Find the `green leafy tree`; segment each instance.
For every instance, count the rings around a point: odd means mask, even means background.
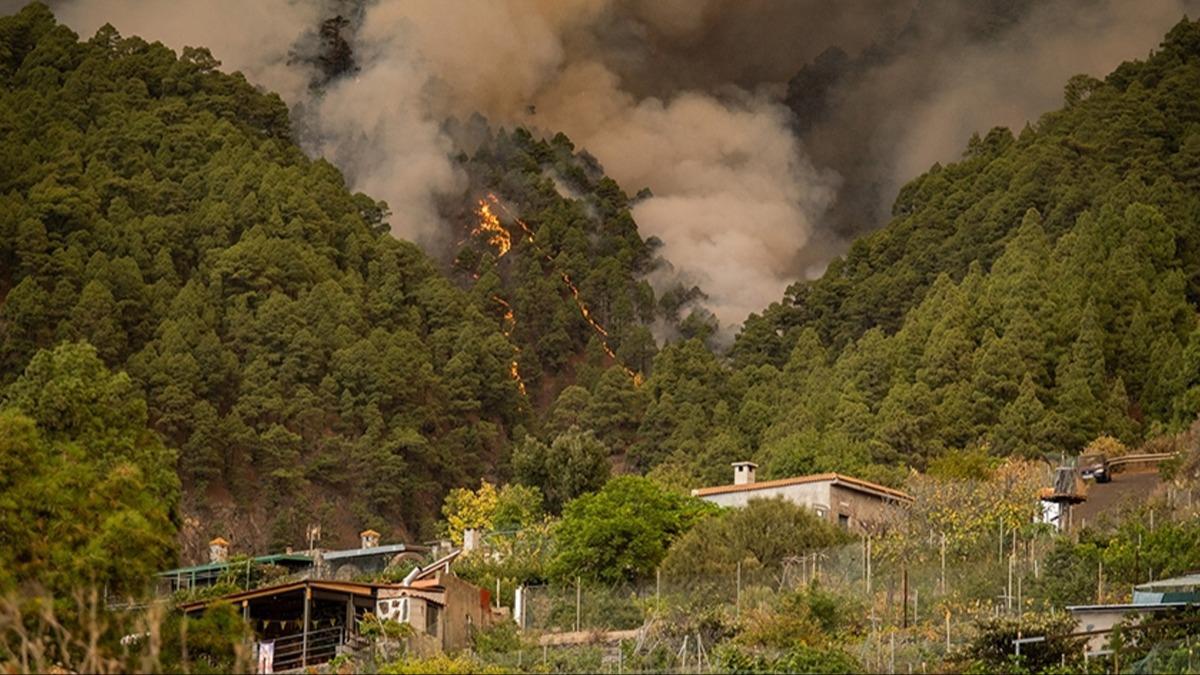
[[[589,431],[581,431],[575,426],[558,436],[548,446],[535,438],[527,437],[514,449],[513,462],[514,473],[520,482],[540,489],[546,500],[547,509],[554,513],[558,513],[567,502],[584,493],[595,490],[604,484],[610,474],[609,449]]]
[[[65,343],[54,350],[38,352],[21,378],[8,387],[0,404],[0,442],[0,497],[7,543],[2,552],[0,587],[35,581],[62,598],[79,586],[107,587],[111,593],[141,594],[153,573],[172,562],[175,555],[176,508],[180,486],[174,472],[174,455],[147,426],[146,407],[127,375],[110,373],[89,344]]]
[[[744,508],[728,509],[701,521],[672,544],[662,564],[663,573],[676,578],[726,578],[735,573],[739,562],[745,570],[765,569],[779,571],[787,559],[840,543],[845,535],[829,523],[813,514],[811,510],[779,498],[771,499],[752,499]]]
[[[581,576],[584,580],[611,583],[639,579],[651,574],[663,559],[672,543],[713,508],[694,498],[664,490],[649,479],[633,476],[623,476],[611,480],[597,492],[581,496],[566,505],[562,520],[556,528],[557,550],[551,569],[553,576],[566,582]]]

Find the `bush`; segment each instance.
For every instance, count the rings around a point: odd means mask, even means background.
[[[976,622],[976,635],[955,658],[964,671],[981,673],[1004,672],[1041,672],[1060,669],[1064,663],[1074,666],[1081,662],[1083,639],[1063,637],[1075,630],[1076,620],[1064,612],[1027,614],[1019,618],[1007,617],[991,617]],[[1045,641],[1023,645],[1020,659],[1014,659],[1013,641],[1019,636],[1047,636]]]
[[[724,642],[713,651],[713,667],[716,672],[729,673],[807,673],[848,674],[865,672],[863,666],[849,654],[838,648],[816,648],[798,643],[785,651],[747,648]]]

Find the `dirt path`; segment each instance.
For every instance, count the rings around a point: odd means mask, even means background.
[[[1160,479],[1157,469],[1141,469],[1136,471],[1115,473],[1110,483],[1102,484],[1087,481],[1087,500],[1075,507],[1072,519],[1077,528],[1086,523],[1093,523],[1107,515],[1114,518],[1121,507],[1146,500],[1159,487]]]

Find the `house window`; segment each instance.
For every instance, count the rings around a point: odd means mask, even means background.
[[[426,611],[426,621],[425,632],[431,635],[438,635],[438,627],[440,616],[440,612],[441,608],[432,604],[427,604]]]
[[[850,516],[846,514],[838,513],[838,526],[844,529],[849,529],[850,521]]]
[[[400,602],[400,622],[409,622],[409,602],[408,598],[403,598]]]
[[[823,519],[827,518],[828,510],[823,506],[815,506],[814,510],[816,514],[819,518]]]

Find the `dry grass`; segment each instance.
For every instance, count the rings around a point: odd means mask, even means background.
[[[94,589],[76,591],[69,600],[57,600],[41,594],[12,594],[0,597],[0,673],[124,673],[187,672],[210,670],[209,664],[190,660],[188,654],[188,621],[170,620],[171,606],[158,602],[132,609],[114,609],[107,607],[101,593]],[[250,645],[239,644],[234,647],[233,672],[249,672],[252,666]],[[178,629],[178,639],[173,636],[166,633]]]

